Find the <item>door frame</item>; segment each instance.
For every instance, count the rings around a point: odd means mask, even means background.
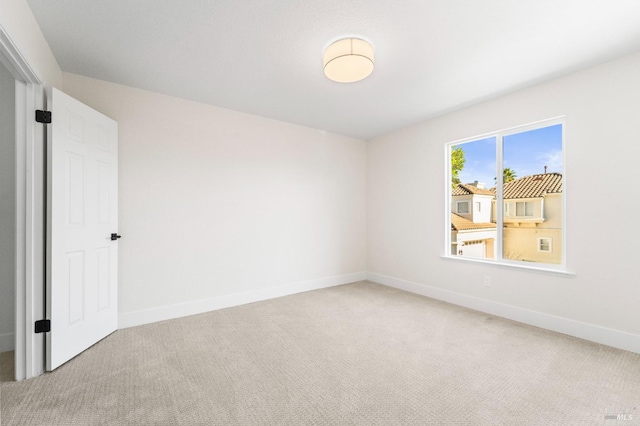
[[[0,60],[16,80],[16,226],[15,305],[16,310],[15,325],[15,380],[23,380],[43,374],[45,365],[45,343],[44,334],[36,334],[34,330],[34,321],[44,318],[45,312],[45,207],[46,185],[44,185],[46,156],[45,137],[45,126],[36,123],[33,115],[36,109],[43,109],[45,102],[43,80],[26,59],[0,22]]]

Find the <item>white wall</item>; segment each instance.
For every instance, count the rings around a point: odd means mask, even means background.
[[[45,84],[60,87],[62,82],[62,73],[37,22],[25,0],[0,0],[0,27],[4,28],[23,56],[38,76]]]
[[[15,254],[16,235],[15,228],[16,191],[15,162],[15,80],[6,68],[0,63],[0,352],[13,350],[15,346]]]
[[[126,326],[319,287],[363,279],[366,268],[366,146],[364,141],[166,96],[71,74],[63,73],[63,88],[67,93],[119,122],[119,171],[120,263],[119,286],[120,326]]]
[[[371,279],[572,334],[640,352],[640,287],[638,278],[636,240],[640,236],[634,223],[640,204],[636,183],[638,179],[638,143],[640,136],[640,53],[427,121],[371,141],[368,145],[368,269]],[[568,268],[577,274],[574,278],[442,259],[445,250],[444,143],[451,141],[566,114],[566,179]],[[492,277],[492,287],[483,287],[483,275]]]

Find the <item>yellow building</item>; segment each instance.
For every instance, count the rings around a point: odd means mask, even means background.
[[[526,176],[504,184],[503,191],[503,221],[504,225],[503,238],[503,258],[508,259],[555,264],[562,264],[562,214],[563,210],[562,201],[562,173],[546,173]]]

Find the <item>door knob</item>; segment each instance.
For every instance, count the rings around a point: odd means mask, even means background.
[[[116,233],[112,233],[110,239],[113,241],[115,241],[122,237]]]

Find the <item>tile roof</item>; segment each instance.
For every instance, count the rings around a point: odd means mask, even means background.
[[[495,194],[491,190],[478,188],[475,186],[467,184],[458,184],[452,191],[452,196],[461,195],[468,195],[472,194],[483,195],[488,195],[492,196]]]
[[[503,193],[504,199],[533,198],[543,197],[547,194],[554,193],[562,193],[562,174],[554,172],[552,173],[538,174],[526,176],[504,184]],[[491,189],[495,192],[495,187]]]
[[[452,230],[460,231],[465,230],[481,229],[490,228],[496,228],[496,223],[475,223],[470,220],[452,212],[451,217],[451,224]]]

